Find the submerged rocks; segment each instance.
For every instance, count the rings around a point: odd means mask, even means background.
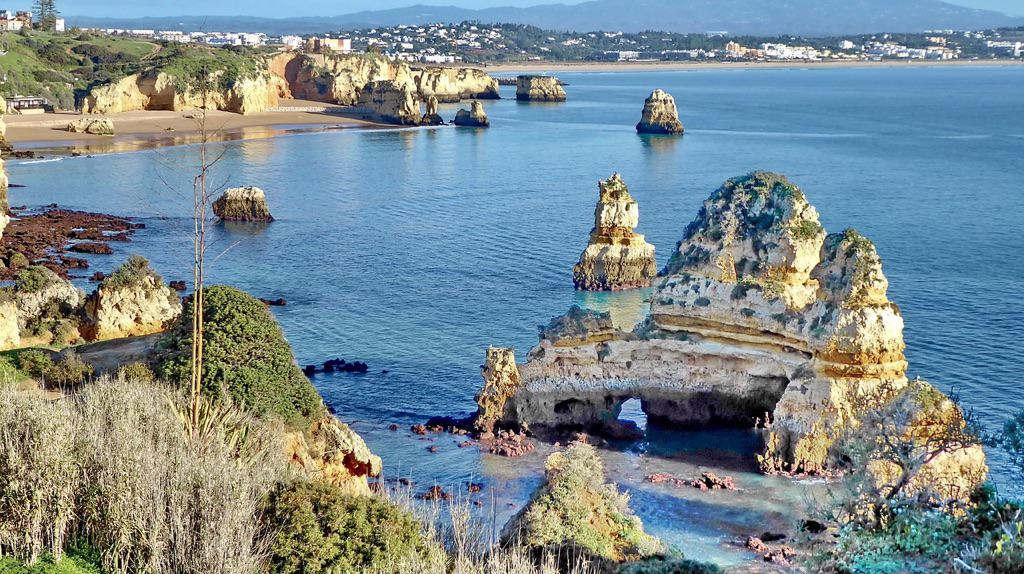
[[[87,298],[85,304],[85,323],[81,329],[88,340],[101,340],[146,335],[162,332],[172,325],[181,313],[182,307],[176,292],[164,284],[162,277],[151,268],[147,260],[139,256],[133,256],[108,277],[102,280],[96,291]]]
[[[84,133],[94,135],[100,135],[111,136],[115,135],[115,128],[112,120],[108,118],[83,118],[70,122],[67,126],[67,131],[74,133]]]
[[[626,399],[638,398],[650,424],[678,427],[754,424],[769,419],[763,432],[767,446],[760,460],[764,471],[827,474],[844,456],[835,446],[837,438],[859,416],[853,399],[883,385],[929,397],[925,420],[961,417],[954,404],[927,383],[907,381],[900,310],[886,298],[887,283],[877,251],[871,241],[852,230],[828,235],[802,191],[782,175],[758,172],[730,180],[709,197],[695,220],[687,228],[651,298],[649,317],[631,332],[616,331],[608,321],[575,310],[553,322],[519,370],[521,385],[505,402],[502,425],[527,427],[533,432],[564,429],[600,430],[607,421],[617,420]],[[980,447],[967,445],[932,461],[923,474],[945,495],[960,496],[979,484],[987,471]],[[915,428],[913,436],[926,436],[934,426]]]
[[[421,119],[420,110],[415,91],[408,85],[389,80],[369,82],[360,92],[359,105],[383,122],[399,125],[418,125]]]
[[[561,102],[567,100],[567,95],[558,79],[554,77],[546,76],[520,75],[517,79],[516,99],[520,101]]]
[[[367,478],[379,476],[382,468],[382,460],[370,451],[363,439],[347,425],[341,422],[329,413],[325,413],[312,422],[309,428],[302,431],[294,431],[287,434],[286,451],[293,466],[312,479],[332,484],[353,495],[370,495]]]
[[[656,90],[646,99],[641,120],[636,127],[637,133],[656,134],[670,134],[674,135],[684,133],[684,128],[679,119],[677,107],[673,97],[662,90]]]
[[[264,191],[258,187],[246,186],[247,187],[229,188],[213,203],[213,212],[221,221],[252,222],[271,222],[275,219],[271,215]]]
[[[630,195],[627,187],[617,172],[606,181],[599,182],[600,195],[595,214],[595,223],[590,236],[590,242],[574,268],[574,282],[577,289],[595,291],[628,289],[649,286],[657,273],[654,246],[646,242],[643,236],[632,231],[638,225],[639,215],[637,203]]]
[[[489,127],[489,119],[485,112],[482,104],[478,101],[472,101],[470,110],[460,109],[457,114],[454,123],[456,126],[471,127]]]

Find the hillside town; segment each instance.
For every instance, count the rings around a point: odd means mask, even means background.
[[[189,32],[170,30],[101,29],[96,31],[111,35],[128,36],[168,42],[195,43],[217,46],[280,46],[286,49],[327,50],[336,52],[376,50],[396,59],[412,62],[443,64],[463,62],[564,61],[841,61],[934,60],[1021,58],[1024,54],[1024,29],[973,31],[936,30],[917,34],[886,34],[831,38],[776,38],[732,37],[726,32],[699,34],[652,33],[634,34],[604,31],[581,33],[555,32],[524,25],[463,22],[458,24],[405,25],[383,28],[358,29],[321,37],[291,35],[273,36],[258,32]]]

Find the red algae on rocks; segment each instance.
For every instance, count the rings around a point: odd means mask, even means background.
[[[23,261],[41,264],[51,269],[63,278],[67,278],[69,269],[84,269],[89,266],[85,260],[69,256],[68,252],[108,254],[114,252],[106,242],[111,241],[128,241],[130,235],[143,226],[124,218],[112,215],[60,209],[55,206],[50,206],[36,214],[24,209],[16,209],[0,240],[0,254],[8,264],[0,270],[0,279],[11,280],[20,267],[16,262]],[[86,238],[88,242],[79,242]]]

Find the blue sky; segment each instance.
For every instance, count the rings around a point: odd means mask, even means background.
[[[565,3],[577,3],[581,0],[303,0],[283,3],[277,0],[57,0],[58,7],[65,15],[132,16],[157,16],[203,14],[218,15],[234,15],[238,14],[277,17],[292,15],[337,15],[363,10],[399,7],[417,3],[427,4],[452,5],[475,8],[514,5],[524,6],[561,1]],[[1024,0],[946,0],[961,5],[996,10],[1016,16],[1024,16]]]

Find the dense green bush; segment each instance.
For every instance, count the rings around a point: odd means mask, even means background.
[[[162,284],[163,279],[156,271],[151,268],[147,259],[138,255],[131,255],[128,259],[109,276],[103,280],[102,286],[115,289],[139,285],[145,278],[150,277],[158,284]]]
[[[135,362],[121,365],[117,370],[116,377],[121,380],[149,383],[156,382],[156,376],[151,369],[146,363],[138,362]]]
[[[18,272],[15,278],[15,291],[21,293],[35,293],[40,291],[49,286],[53,280],[53,273],[41,266],[30,266]]]
[[[204,288],[203,311],[204,318],[203,371],[202,382],[204,391],[216,400],[229,401],[243,406],[255,414],[277,413],[293,428],[305,425],[323,410],[322,400],[316,390],[294,362],[291,348],[273,316],[263,303],[238,289],[224,286]],[[186,385],[191,378],[191,321],[194,298],[194,294],[187,300],[179,325],[168,337],[165,343],[172,349],[171,355],[158,366],[157,374],[165,380]]]
[[[65,388],[74,388],[85,382],[92,377],[94,370],[92,366],[86,363],[74,352],[69,353],[56,362],[45,352],[37,350],[27,350],[20,352],[17,356],[17,365],[19,369],[34,378],[43,380],[47,383]]]
[[[377,497],[347,495],[338,488],[327,484],[302,481],[295,483],[274,493],[269,499],[264,519],[277,533],[271,548],[270,572],[282,574],[301,573],[306,574],[373,571],[386,568],[397,557],[426,552],[427,548],[420,532],[420,526],[413,516]]]
[[[724,571],[716,565],[683,558],[656,558],[626,565],[619,569],[617,574],[720,574]]]
[[[50,554],[45,555],[31,566],[14,558],[6,558],[0,559],[0,574],[103,574],[98,553],[84,544],[70,548],[59,561],[54,561]]]
[[[16,360],[18,368],[32,377],[39,378],[43,376],[45,372],[53,366],[53,362],[51,356],[47,353],[37,350],[28,350],[18,353]]]

